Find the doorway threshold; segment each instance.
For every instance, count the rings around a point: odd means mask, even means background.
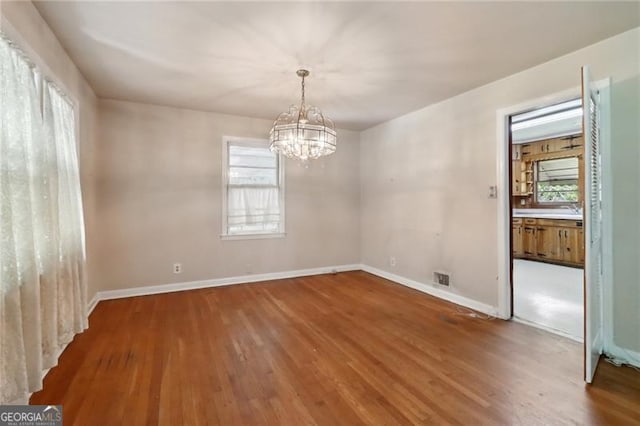
[[[543,325],[536,323],[520,318],[514,315],[512,318],[513,321],[529,326],[540,329],[547,332],[561,336],[579,343],[583,343],[583,338],[571,334],[564,331]]]

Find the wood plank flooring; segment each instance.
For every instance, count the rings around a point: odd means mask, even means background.
[[[63,404],[65,425],[291,425],[520,424],[525,425],[588,424],[619,425],[640,424],[640,373],[628,368],[617,368],[601,362],[594,385],[582,384],[581,345],[518,323],[463,317],[459,307],[360,271],[99,302],[90,318],[90,328],[73,340],[44,381],[44,389],[31,397],[32,404]]]

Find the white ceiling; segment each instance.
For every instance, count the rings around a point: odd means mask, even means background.
[[[302,67],[310,69],[311,75],[307,82],[307,101],[318,106],[342,128],[360,130],[543,62],[640,25],[640,3],[594,2],[530,2],[339,3],[147,2],[48,2],[36,2],[37,7],[99,96],[103,97],[273,119],[299,98],[299,80],[294,71]]]

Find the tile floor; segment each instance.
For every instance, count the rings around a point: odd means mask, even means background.
[[[514,316],[517,318],[581,341],[583,337],[583,270],[579,269],[519,259],[514,259]]]

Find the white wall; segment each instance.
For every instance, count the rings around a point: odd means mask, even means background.
[[[359,140],[358,133],[340,130],[339,150],[332,156],[313,162],[306,169],[293,160],[285,163],[286,238],[235,241],[221,240],[221,205],[222,135],[267,139],[272,121],[127,102],[101,100],[97,190],[97,220],[100,224],[98,257],[99,263],[95,277],[101,290],[108,290],[189,281],[359,263]],[[172,264],[180,261],[184,267],[181,275],[172,274]]]
[[[640,35],[637,35],[635,45],[626,52],[630,61],[636,61],[636,75],[618,79],[612,87],[611,136],[612,141],[613,187],[613,271],[614,289],[613,293],[614,343],[618,346],[632,350],[640,354],[640,78],[638,70],[640,66]]]
[[[640,351],[640,277],[638,266],[640,255],[638,172],[639,145],[638,114],[640,79],[639,50],[640,29],[635,29],[546,63],[374,127],[361,133],[361,241],[363,263],[423,283],[431,283],[433,270],[443,270],[452,273],[451,291],[493,306],[497,306],[497,202],[488,197],[488,186],[496,184],[496,110],[573,88],[579,89],[581,65],[588,64],[595,79],[612,76],[612,153],[614,164],[614,280],[615,344]],[[396,256],[397,266],[390,267],[389,256]]]
[[[97,139],[97,99],[92,89],[31,2],[27,1],[2,1],[0,5],[1,29],[29,55],[31,60],[35,62],[47,76],[64,88],[68,95],[77,102],[79,115],[79,148],[81,180],[86,230],[88,273],[88,298],[92,297],[98,289],[93,280],[93,271],[99,259],[93,254],[96,240],[95,205],[95,196],[93,171],[94,165],[95,143]]]

